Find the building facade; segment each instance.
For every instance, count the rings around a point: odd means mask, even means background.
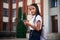
[[[59,14],[60,14],[59,9],[60,7],[59,6],[60,2],[59,4],[60,1],[58,0],[46,0],[48,1],[44,1],[44,6],[45,4],[44,9],[44,23],[47,28],[47,32],[50,33],[60,33],[59,26],[59,17],[60,19]]]
[[[1,28],[0,28],[1,31],[12,31],[12,32],[16,32],[16,25],[15,25],[15,20],[17,18],[17,15],[18,15],[18,9],[19,7],[22,7],[22,9],[23,11],[22,11],[24,13],[24,12],[27,12],[28,13],[28,10],[27,9],[29,5],[33,3],[37,3],[39,5],[39,8],[43,19],[43,23],[47,33],[60,33],[60,16],[59,15],[60,15],[60,11],[59,10],[60,10],[60,0],[39,0],[37,1],[37,0],[27,0],[27,1],[26,0],[24,1],[24,0],[19,0],[19,1],[13,0],[13,1],[4,0],[4,1],[3,0],[0,2],[0,9],[1,11],[0,12],[1,14],[0,14],[0,26]],[[24,3],[26,3],[24,4]],[[26,1],[26,2],[25,1]],[[18,7],[18,8],[17,8]],[[25,10],[26,10],[26,11]],[[3,16],[2,16],[3,15]]]

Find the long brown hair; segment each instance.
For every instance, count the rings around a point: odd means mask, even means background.
[[[36,9],[36,15],[34,20],[34,24],[36,20],[36,16],[39,15],[41,16],[39,10],[38,5],[34,3],[35,4],[31,4],[32,7],[33,5]]]

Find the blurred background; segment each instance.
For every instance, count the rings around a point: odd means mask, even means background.
[[[46,36],[46,40],[60,40],[60,15],[59,17],[60,13],[60,0],[0,0],[0,40],[28,40],[29,36],[29,29],[27,28],[26,27],[23,22],[25,20],[30,20],[31,18],[31,14],[29,12],[29,5],[33,3],[36,3],[38,5],[39,9],[40,12],[42,17],[44,28],[45,30],[46,28],[45,32]]]

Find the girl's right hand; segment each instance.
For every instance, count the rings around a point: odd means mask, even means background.
[[[29,22],[28,20],[25,20],[24,23],[26,26],[30,23]]]

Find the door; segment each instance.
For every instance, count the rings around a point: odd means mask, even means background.
[[[52,17],[52,31],[53,33],[57,33],[58,31],[58,22],[57,15],[53,16]]]

